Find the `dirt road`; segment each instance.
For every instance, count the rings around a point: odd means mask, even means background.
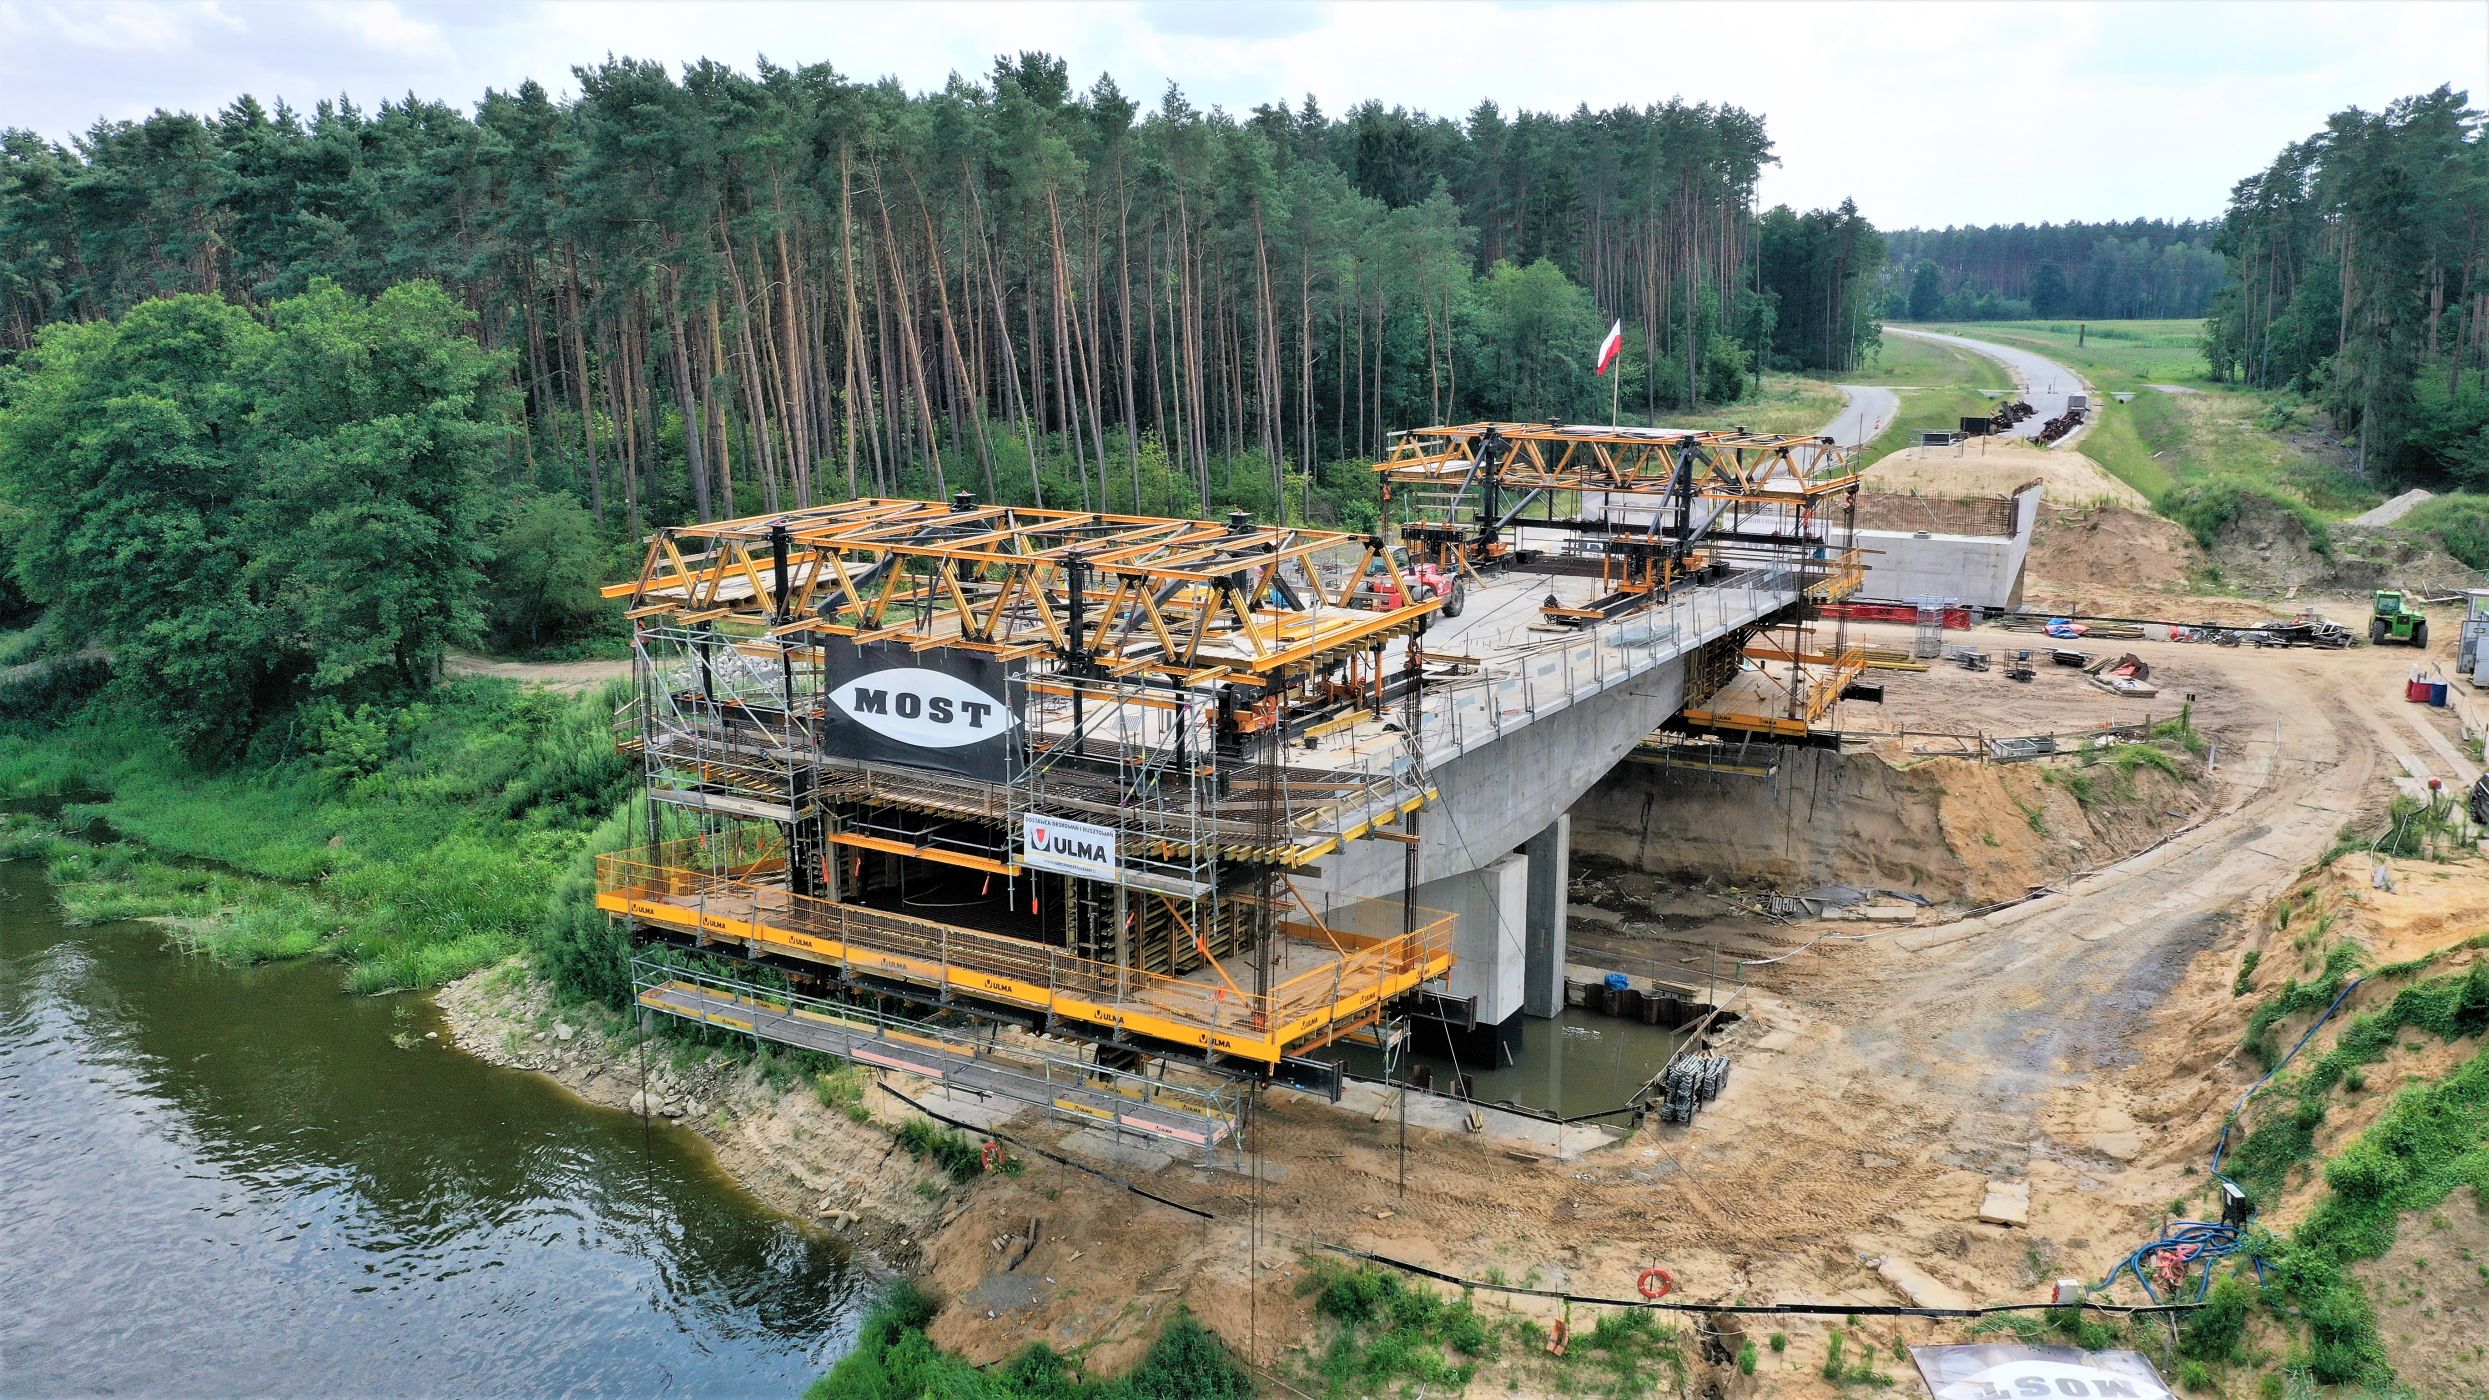
[[[1041,1206],[1066,1243],[1043,1258],[1062,1291],[995,1318],[947,1317],[943,1339],[987,1355],[1071,1322],[1072,1298],[1132,1286],[1111,1271],[1151,1259],[1151,1286],[1176,1291],[1207,1317],[1244,1307],[1244,1221],[1258,1204],[1267,1277],[1259,1278],[1265,1358],[1274,1321],[1298,1308],[1280,1271],[1303,1240],[1336,1240],[1480,1279],[1497,1275],[1588,1293],[1621,1294],[1645,1264],[1666,1263],[1689,1299],[1984,1302],[2039,1298],[2059,1273],[2094,1279],[2157,1225],[2171,1200],[2197,1189],[2222,1102],[2245,1085],[2233,1020],[2245,1015],[2218,966],[2260,908],[2328,847],[2348,820],[2379,808],[2405,765],[2454,780],[2467,770],[2444,715],[2400,700],[2411,653],[2371,649],[2327,653],[2136,643],[2168,680],[2197,689],[2220,741],[2210,806],[2165,842],[2038,898],[1976,918],[1881,935],[1850,925],[1736,924],[1733,916],[1600,934],[1694,957],[1796,955],[1747,968],[1734,1074],[1722,1097],[1689,1128],[1647,1122],[1621,1142],[1569,1161],[1525,1160],[1488,1137],[1412,1129],[1403,1197],[1394,1125],[1284,1093],[1268,1095],[1260,1124],[1262,1183],[1171,1168],[1152,1174],[1151,1188],[1224,1216],[1214,1225],[1075,1193],[1008,1188],[954,1229],[972,1236]],[[1982,1196],[1994,1181],[2029,1183],[2027,1226],[1980,1223]],[[1092,1231],[1119,1240],[1102,1275],[1069,1256]],[[1811,1383],[1791,1366],[1770,1394],[1803,1394]]]
[[[450,653],[444,667],[453,676],[488,676],[575,694],[593,689],[610,680],[627,677],[631,671],[628,660],[591,660],[560,662],[535,662],[490,658],[464,653]]]
[[[2033,1202],[2028,1241],[2094,1278],[2191,1180],[2216,1118],[2186,1118],[2129,1081],[2129,1071],[2195,1054],[2190,1030],[2199,1010],[2171,1000],[2192,963],[2332,845],[2344,823],[2383,804],[2386,777],[2464,783],[2474,771],[2438,715],[2401,701],[2408,653],[2264,651],[2136,644],[2170,675],[2217,673],[2228,705],[2214,813],[2163,844],[2024,904],[1943,926],[1816,948],[1749,971],[1757,1036],[1739,1063],[1736,1088],[1697,1125],[1686,1159],[1715,1180],[1714,1196],[1815,1213],[1831,1247],[1907,1257],[1940,1287],[1965,1296],[2015,1296],[2031,1285],[2027,1260],[2001,1230],[1974,1222],[1988,1181],[2028,1181]],[[1689,960],[1726,930],[1683,933]],[[1803,927],[1780,932],[1786,946],[1817,936]]]

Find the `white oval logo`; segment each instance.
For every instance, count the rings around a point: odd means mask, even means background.
[[[849,681],[830,692],[832,701],[852,719],[884,737],[918,747],[957,748],[1005,735],[1015,721],[1003,702],[950,673],[922,667],[898,667],[877,671]]]

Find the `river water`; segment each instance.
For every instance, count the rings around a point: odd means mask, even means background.
[[[176,951],[150,925],[63,928],[36,867],[0,862],[0,1391],[6,1394],[472,1396],[567,1394],[793,1395],[844,1351],[873,1279],[836,1239],[771,1211],[724,1176],[689,1131],[595,1107],[530,1074],[494,1068],[422,1035],[439,1025],[421,1000],[348,998],[328,963],[234,970]]]

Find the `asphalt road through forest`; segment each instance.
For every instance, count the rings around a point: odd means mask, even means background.
[[[1981,354],[2004,365],[2014,377],[2036,412],[2011,429],[2011,437],[2036,438],[2044,423],[2065,413],[2069,393],[2090,393],[2090,387],[2074,369],[2022,348],[1962,336],[1886,325],[1883,333],[1953,346]]]

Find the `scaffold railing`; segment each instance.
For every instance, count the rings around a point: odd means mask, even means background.
[[[729,939],[831,968],[981,999],[1267,1064],[1327,1043],[1377,1015],[1384,1004],[1450,971],[1452,916],[1418,909],[1414,928],[1400,932],[1404,912],[1396,902],[1357,901],[1316,911],[1273,911],[1274,940],[1296,945],[1290,953],[1265,950],[1291,973],[1262,994],[1244,991],[1214,959],[1184,978],[1081,957],[1028,939],[795,893],[785,886],[783,853],[773,859],[757,845],[721,854],[700,836],[597,857],[598,906],[610,912],[708,939]],[[1253,897],[1230,895],[1219,902],[1251,904]]]
[[[732,821],[740,819],[803,820],[811,808],[810,777],[816,740],[813,710],[803,702],[814,690],[817,668],[779,640],[763,636],[736,636],[707,625],[679,626],[644,621],[634,635],[635,700],[615,721],[633,730],[617,739],[642,760],[647,793],[653,800]]]

